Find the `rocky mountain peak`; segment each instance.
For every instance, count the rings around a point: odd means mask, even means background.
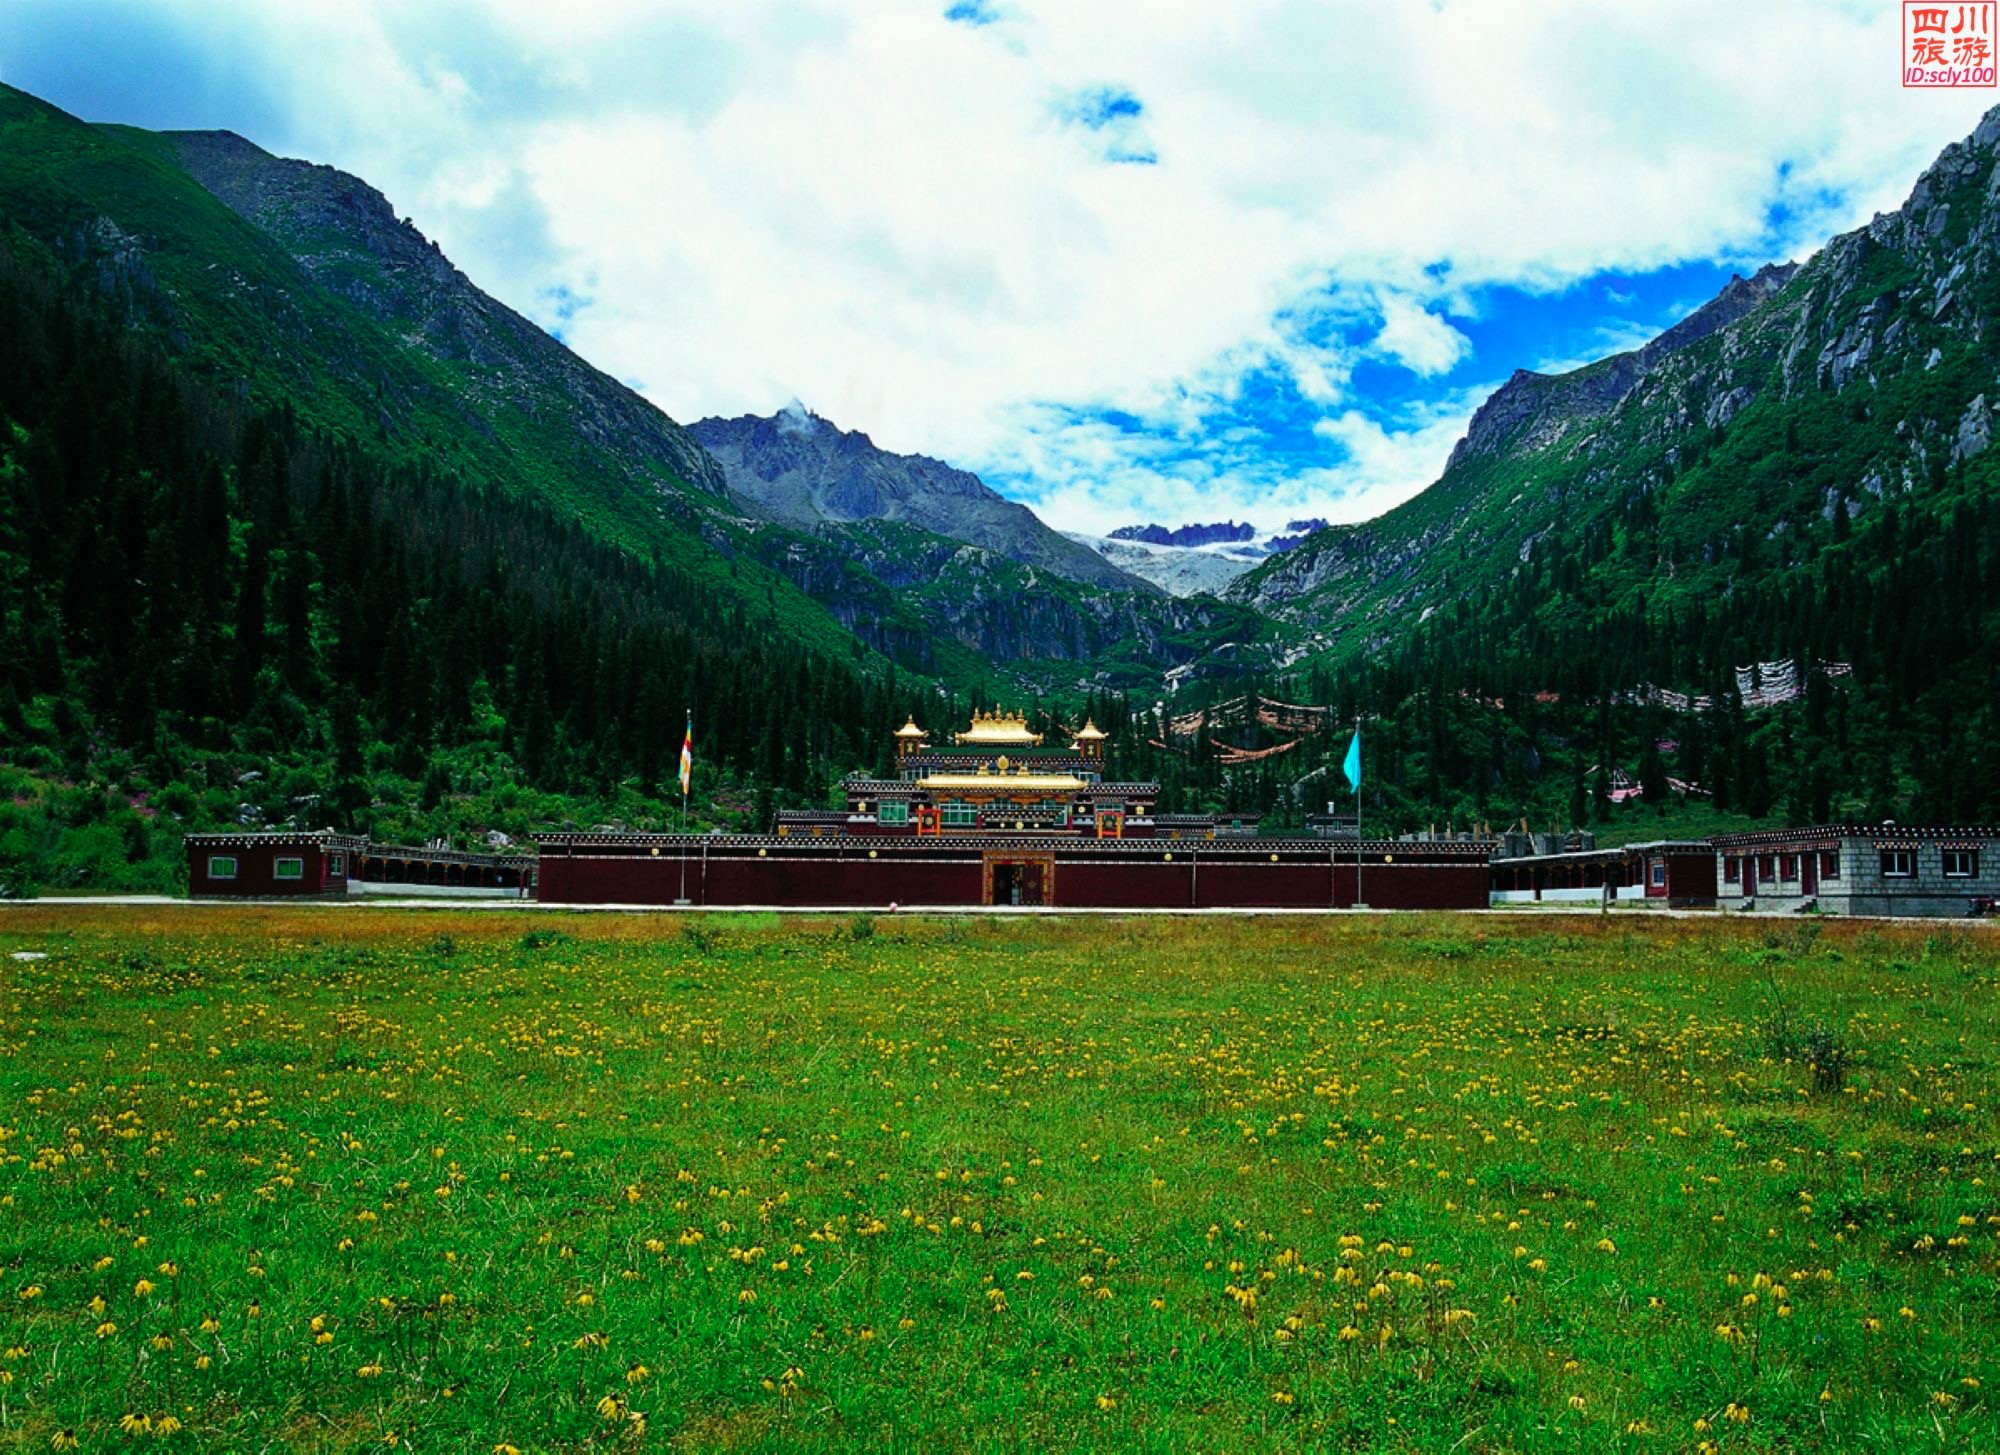
[[[417,346],[433,360],[453,366],[478,411],[515,411],[543,428],[551,424],[550,403],[561,406],[564,421],[589,448],[617,461],[634,484],[664,493],[686,484],[713,496],[724,492],[721,470],[682,428],[630,388],[591,367],[536,325],[481,291],[374,187],[333,167],[274,156],[232,132],[166,132],[188,172],[210,193],[281,246],[317,284]]]
[[[881,450],[865,432],[844,429],[794,400],[773,414],[702,419],[690,431],[718,462],[731,492],[752,512],[793,527],[811,530],[855,522],[903,521],[952,540],[966,542],[1025,565],[1040,567],[1088,585],[1150,591],[1155,588],[1045,525],[1028,507],[1004,498],[974,474],[928,456]]]
[[[1258,534],[1252,524],[1224,521],[1213,523],[1194,523],[1172,528],[1153,523],[1118,527],[1108,533],[1113,540],[1136,541],[1165,546],[1197,547],[1215,544],[1249,542]]]
[[[1325,622],[1434,610],[1500,575],[1513,575],[1587,511],[1621,512],[1646,499],[1678,531],[1686,520],[1758,526],[1763,540],[1796,539],[1800,520],[1857,514],[1872,500],[1923,488],[1941,469],[1982,456],[2000,431],[1989,336],[2000,311],[2000,108],[1993,109],[1969,137],[1945,147],[1912,189],[1905,205],[1829,242],[1803,264],[1776,263],[1730,279],[1711,300],[1643,346],[1553,377],[1519,369],[1478,409],[1437,485],[1374,522],[1320,535],[1237,581],[1228,594],[1269,610]],[[1761,475],[1738,457],[1725,469],[1704,467],[1754,409],[1764,459],[1776,461],[1795,435],[1831,429],[1815,401],[1841,395],[1839,470],[1829,471],[1830,445]],[[1735,557],[1726,533],[1661,548],[1665,580],[1708,579]],[[1450,566],[1484,558],[1476,573]]]
[[[1713,298],[1641,347],[1557,376],[1519,369],[1476,411],[1465,435],[1450,455],[1446,471],[1483,456],[1524,453],[1546,447],[1579,424],[1607,413],[1666,359],[1726,327],[1780,293],[1798,273],[1798,264],[1766,264],[1749,278],[1734,274]]]

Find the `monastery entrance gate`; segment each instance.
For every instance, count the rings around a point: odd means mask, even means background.
[[[989,905],[1045,906],[1053,903],[1054,855],[1048,852],[1037,853],[1006,850],[988,850],[982,854],[982,903]]]

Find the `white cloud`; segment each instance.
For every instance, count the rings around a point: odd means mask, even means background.
[[[1399,412],[1386,423],[1352,408],[1321,416],[1310,431],[1328,444],[1328,462],[1299,468],[1260,452],[1257,432],[1231,429],[1173,437],[1160,433],[1130,434],[1102,421],[1044,415],[1023,420],[1010,437],[1021,444],[1003,463],[1010,474],[1038,482],[1030,501],[1046,516],[1070,528],[1101,534],[1119,525],[1145,521],[1174,522],[1246,519],[1268,529],[1315,515],[1336,523],[1366,520],[1413,497],[1431,482],[1480,403],[1498,385],[1496,381],[1456,390]],[[1208,446],[1188,452],[1190,442]]]
[[[178,24],[244,87],[244,113],[285,118],[266,146],[338,165],[374,181],[484,287],[562,328],[572,346],[679,417],[778,409],[793,397],[892,448],[930,452],[1020,483],[1058,524],[1090,527],[1135,517],[1372,513],[1436,473],[1468,408],[1455,399],[1384,427],[1353,400],[1352,365],[1371,349],[1425,376],[1452,368],[1469,346],[1445,317],[1490,283],[1556,290],[1593,271],[1796,255],[1899,198],[1934,151],[1975,124],[1983,94],[1906,92],[1897,83],[1898,13],[1880,0],[1689,0],[1673,6],[1607,6],[1595,0],[1444,0],[1428,5],[1326,5],[1314,0],[1012,0],[986,25],[948,23],[945,0],[603,0],[552,7],[539,1],[167,0],[147,8],[148,25]],[[1273,465],[1236,413],[1250,377],[1281,372],[1320,413],[1326,460]],[[1109,163],[1102,128],[1078,127],[1065,102],[1108,89],[1143,106],[1116,139],[1158,165]],[[23,0],[55,35],[131,0]],[[1137,431],[1077,421],[1107,410],[1139,419]],[[197,124],[229,124],[211,94]],[[1499,378],[1521,359],[1478,360]]]
[[[1420,375],[1431,376],[1447,372],[1471,352],[1472,343],[1446,320],[1404,297],[1391,296],[1382,303],[1383,324],[1373,343],[1374,350]]]

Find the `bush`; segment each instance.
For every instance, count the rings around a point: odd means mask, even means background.
[[[1844,1087],[1852,1059],[1850,1051],[1832,1030],[1824,1024],[1816,1024],[1805,1038],[1803,1050],[1812,1070],[1814,1090],[1824,1093],[1837,1093]]]
[[[871,916],[857,915],[849,922],[848,931],[850,939],[856,942],[864,942],[872,939],[875,933],[875,923]]]

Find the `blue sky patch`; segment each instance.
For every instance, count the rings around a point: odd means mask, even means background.
[[[1126,164],[1157,165],[1159,158],[1143,127],[1144,105],[1130,90],[1115,86],[1096,86],[1071,94],[1056,107],[1060,119],[1095,136],[1106,161]]]
[[[1154,475],[1171,481],[1261,483],[1282,513],[1285,487],[1309,473],[1317,476],[1314,499],[1336,502],[1343,496],[1342,467],[1354,464],[1353,438],[1405,437],[1464,416],[1518,368],[1558,373],[1643,344],[1712,298],[1737,270],[1711,262],[1691,262],[1640,273],[1606,271],[1545,292],[1510,286],[1483,287],[1459,298],[1460,313],[1432,306],[1470,345],[1450,367],[1426,375],[1376,347],[1383,320],[1379,310],[1331,296],[1316,311],[1309,300],[1278,320],[1292,344],[1342,363],[1346,376],[1335,400],[1308,398],[1288,363],[1276,355],[1254,363],[1205,404],[1196,427],[1176,408],[1151,418],[1125,410],[1053,406],[1044,417],[1044,426],[1110,437]],[[988,482],[1033,506],[1048,497],[1049,482],[991,471]],[[1132,521],[1180,519],[1186,512],[1165,499],[1132,501]],[[1433,479],[1451,440],[1439,436],[1435,463],[1415,486]],[[1449,291],[1448,269],[1431,275]]]

